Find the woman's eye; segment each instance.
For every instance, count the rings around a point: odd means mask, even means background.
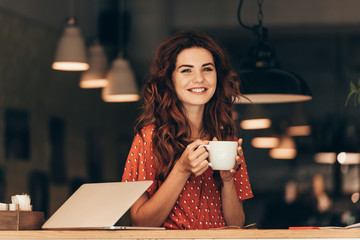
[[[184,69],[180,72],[183,73],[187,73],[192,71],[189,69]]]
[[[208,67],[206,68],[204,68],[203,71],[213,71],[215,69]]]

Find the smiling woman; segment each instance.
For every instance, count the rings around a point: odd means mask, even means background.
[[[183,104],[189,114],[190,108],[196,111],[203,112],[205,104],[211,99],[216,89],[216,71],[212,55],[209,51],[203,48],[195,47],[192,48],[184,49],[178,56],[175,67],[175,71],[173,72],[172,77],[176,93],[179,99]],[[197,109],[194,109],[195,105]]]
[[[249,181],[242,148],[242,139],[238,140],[236,163],[233,169],[216,171],[209,168],[208,161],[209,154],[205,148],[199,146],[205,144],[210,140],[224,140],[233,141],[236,137],[236,125],[232,119],[231,109],[234,97],[240,95],[238,76],[231,70],[225,53],[210,37],[202,33],[194,32],[180,32],[164,41],[157,50],[150,71],[151,76],[142,90],[143,112],[137,122],[136,133],[123,174],[123,181],[130,181],[153,180],[153,184],[134,204],[131,209],[131,219],[133,225],[141,226],[163,226],[170,229],[205,229],[231,226],[244,226],[245,217],[243,206],[243,201],[253,196]]]

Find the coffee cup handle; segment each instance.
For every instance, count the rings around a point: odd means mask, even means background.
[[[211,147],[207,144],[201,144],[203,145],[199,145],[199,147],[205,147],[208,151],[210,148]]]
[[[210,148],[211,147],[207,144],[202,144],[204,145],[199,145],[199,147],[205,147],[207,150],[208,152]],[[212,167],[212,165],[209,161],[208,163],[208,166],[211,167]]]

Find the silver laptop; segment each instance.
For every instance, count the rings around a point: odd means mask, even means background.
[[[138,181],[136,182],[124,182],[96,183],[84,184],[75,191],[70,197],[42,226],[43,229],[105,229],[109,230],[126,229],[144,229],[148,230],[153,229],[165,229],[161,227],[144,227],[122,226],[115,226],[116,222],[122,217],[133,204],[146,190],[152,183],[152,181]]]

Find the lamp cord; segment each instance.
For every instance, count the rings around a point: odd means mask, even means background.
[[[74,0],[69,0],[68,5],[68,11],[69,17],[74,17]]]
[[[240,0],[239,3],[237,11],[237,19],[240,25],[244,28],[249,30],[253,30],[251,29],[253,28],[246,25],[242,22],[241,15],[241,11],[243,3],[243,0]]]
[[[262,10],[263,0],[258,0],[258,24],[259,22],[258,27],[261,28],[262,28],[262,22],[264,17],[263,14]]]
[[[126,4],[125,0],[120,0],[120,14],[119,12],[120,18],[120,22],[119,27],[121,30],[119,31],[120,35],[119,37],[120,47],[119,56],[122,56],[120,57],[125,58],[126,52],[127,38],[126,40],[127,28],[127,23],[126,8]]]
[[[241,18],[241,12],[244,0],[240,0],[239,3],[237,11],[237,19],[240,25],[244,28],[249,30],[253,30],[254,28],[261,29],[262,27],[263,18],[264,18],[262,9],[263,1],[264,0],[258,0],[258,16],[257,14],[258,25],[257,25],[253,27],[248,26],[244,24]]]

